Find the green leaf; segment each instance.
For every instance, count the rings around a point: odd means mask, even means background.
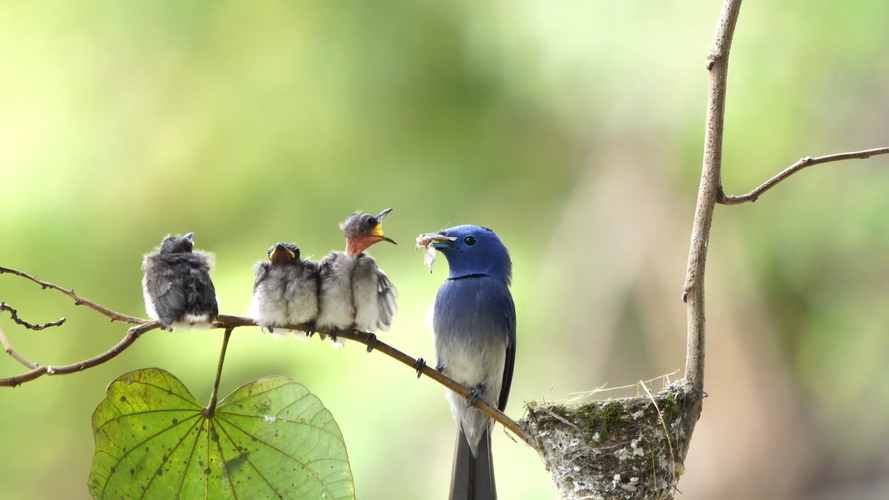
[[[204,409],[176,377],[162,369],[150,368],[124,374],[111,383],[104,399],[94,412],[92,424],[96,448],[89,479],[89,490],[95,498],[177,498],[248,499],[271,498],[318,499],[355,499],[354,486],[344,440],[334,418],[317,397],[295,381],[282,377],[265,378],[243,386],[224,398],[212,416],[206,416]]]

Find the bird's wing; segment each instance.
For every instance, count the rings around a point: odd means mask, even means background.
[[[504,317],[507,328],[507,346],[500,394],[498,401],[498,409],[503,412],[507,405],[509,395],[513,376],[516,352],[516,321],[515,306],[511,295],[506,288],[504,300]]]
[[[378,287],[377,292],[379,312],[379,318],[378,325],[380,329],[385,330],[390,327],[395,314],[397,311],[397,291],[394,285],[385,273],[376,265]]]
[[[215,319],[218,314],[218,304],[216,296],[215,287],[209,274],[206,270],[202,270],[198,280],[201,286],[201,290],[199,294],[199,299],[198,304],[201,311],[206,311],[209,315],[211,319]]]
[[[320,264],[313,261],[307,260],[303,261],[304,266],[305,278],[311,281],[314,285],[314,293],[316,298],[320,292]]]
[[[320,277],[323,278],[328,276],[334,272],[334,266],[337,259],[340,254],[337,252],[331,252],[321,260],[318,266],[318,272]]]
[[[177,320],[184,310],[186,302],[183,283],[183,278],[177,271],[176,267],[162,262],[157,262],[146,276],[145,286],[153,302],[154,308],[161,322],[168,325]]]
[[[218,307],[215,292],[215,288],[209,275],[209,264],[200,254],[193,254],[190,259],[186,262],[188,279],[186,286],[186,300],[188,312],[203,313],[208,313],[213,319],[218,313]]]
[[[267,278],[269,270],[270,263],[265,261],[259,261],[255,267],[255,278],[253,290],[255,292],[257,288],[261,283],[261,282]]]
[[[397,309],[397,292],[395,286],[370,255],[362,254],[357,258],[353,272],[353,288],[359,283],[368,283],[372,282],[376,284],[375,295],[375,302],[373,296],[368,296],[369,303],[367,307],[375,307],[377,311],[377,319],[375,327],[380,330],[386,330],[390,327]]]

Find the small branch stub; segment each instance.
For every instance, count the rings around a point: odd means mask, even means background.
[[[9,313],[12,320],[17,324],[29,330],[38,331],[53,327],[58,327],[64,324],[67,318],[61,318],[55,321],[43,323],[32,323],[25,320],[20,317],[17,310],[5,302],[0,302],[0,311],[5,311]]]
[[[853,159],[866,159],[876,156],[889,154],[889,146],[864,150],[833,154],[814,157],[805,156],[763,183],[750,192],[742,195],[726,195],[720,185],[717,199],[718,203],[726,205],[735,205],[747,202],[756,202],[762,194],[792,175],[810,166]]]

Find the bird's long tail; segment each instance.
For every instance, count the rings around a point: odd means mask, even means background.
[[[458,431],[449,500],[496,500],[496,493],[491,448],[490,427],[484,433],[479,442],[476,456],[472,455],[471,450],[462,429]]]

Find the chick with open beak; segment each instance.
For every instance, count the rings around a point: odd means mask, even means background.
[[[340,226],[346,239],[346,248],[344,252],[333,251],[320,262],[319,316],[316,323],[318,328],[335,331],[354,328],[366,332],[389,329],[397,308],[395,287],[373,258],[364,252],[371,246],[382,241],[397,244],[394,240],[385,236],[382,229],[382,221],[393,209],[387,208],[376,214],[361,212],[352,213]]]
[[[318,315],[318,297],[319,283],[318,264],[306,259],[301,259],[299,247],[291,243],[277,243],[269,248],[267,252],[268,259],[257,263],[255,269],[255,279],[250,314],[259,325],[265,327],[271,332],[277,326],[313,324]]]
[[[386,241],[393,244],[398,244],[393,240],[385,236],[382,227],[382,221],[388,214],[392,212],[392,208],[387,208],[375,215],[368,213],[356,212],[349,216],[340,226],[343,231],[347,242],[346,253],[350,256],[355,257],[359,255],[371,246],[382,241]]]

